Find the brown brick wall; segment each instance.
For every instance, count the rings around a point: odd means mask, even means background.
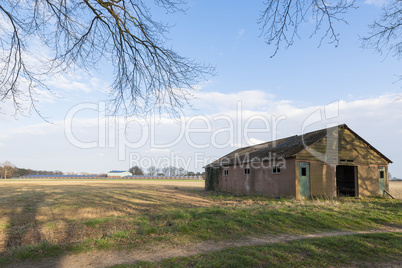
[[[385,166],[387,177],[387,189],[389,188],[388,179],[388,162],[380,155],[368,145],[347,129],[340,129],[338,133],[333,133],[331,137],[324,139],[309,147],[322,155],[318,160],[316,155],[314,155],[305,149],[298,153],[294,159],[286,159],[285,167],[280,174],[272,174],[272,167],[267,168],[267,164],[264,163],[265,168],[250,165],[251,170],[250,175],[244,175],[244,167],[239,165],[226,167],[222,168],[222,175],[219,182],[219,187],[221,191],[229,192],[237,194],[256,194],[270,196],[294,196],[299,197],[298,170],[298,161],[305,161],[310,162],[310,191],[313,196],[327,196],[332,197],[336,196],[336,164],[345,165],[357,166],[358,172],[358,185],[356,190],[358,196],[379,195],[379,189],[378,166]],[[334,143],[327,147],[327,141],[338,141],[337,145]],[[224,169],[229,170],[229,176],[224,176]],[[353,161],[337,163],[341,159]],[[323,163],[328,160],[332,165]]]
[[[247,165],[250,169],[250,175],[244,175],[244,170],[247,166],[245,165],[240,165],[225,167],[222,170],[222,174],[220,182],[220,190],[226,192],[237,194],[246,194],[251,195],[253,194],[271,196],[295,196],[295,159],[287,159],[285,162],[285,168],[282,169],[280,174],[272,174],[272,167],[267,161],[262,164]],[[226,168],[229,172],[228,176],[223,175]]]

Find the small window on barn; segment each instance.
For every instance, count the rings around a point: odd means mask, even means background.
[[[228,176],[229,170],[224,170],[224,175],[227,176]]]
[[[379,177],[380,175],[380,179],[384,179],[385,178],[385,174],[384,170],[380,170]]]
[[[275,174],[280,174],[281,172],[281,167],[277,165],[275,166],[273,166],[273,168],[272,173]]]
[[[245,168],[244,170],[244,174],[247,175],[251,174],[250,173],[250,168]]]
[[[302,167],[301,170],[301,176],[303,177],[307,176],[307,168],[306,167]]]

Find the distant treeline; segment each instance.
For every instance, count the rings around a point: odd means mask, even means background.
[[[63,175],[63,172],[59,171],[52,171],[36,170],[21,168],[14,168],[12,177],[19,177],[23,176],[40,174],[43,175]]]
[[[39,174],[44,175],[63,175],[63,172],[57,170],[55,171],[35,170],[23,168],[19,168],[12,165],[1,165],[0,168],[0,178],[4,179],[9,178],[16,177],[20,177],[30,175],[35,175]]]
[[[6,179],[14,177],[20,177],[32,175],[77,175],[74,173],[70,172],[66,173],[66,174],[61,171],[57,170],[55,171],[37,170],[22,168],[17,167],[7,160],[6,162],[2,163],[0,163],[0,178],[2,179]],[[95,174],[93,175],[106,176],[106,174],[105,174]],[[92,174],[84,173],[84,172],[80,175],[90,175]]]
[[[64,172],[57,170],[55,171],[37,170],[22,168],[17,167],[7,160],[6,162],[0,164],[0,178],[2,179],[16,177],[21,177],[33,175],[52,176],[62,175],[67,176],[75,176],[79,175],[86,176],[107,177],[106,173],[97,174],[93,174],[85,172],[82,172],[78,174],[73,172]],[[141,167],[135,166],[128,170],[134,175],[144,176],[145,175],[154,177],[159,176],[167,177],[188,176],[198,177],[204,174],[199,172],[194,172],[188,171],[183,168],[179,168],[172,166],[161,168],[157,168],[153,166],[148,168],[146,173]]]

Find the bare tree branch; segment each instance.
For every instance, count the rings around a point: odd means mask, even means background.
[[[363,38],[363,46],[366,48],[370,48],[375,50],[380,53],[391,54],[395,57],[399,59],[402,57],[402,43],[401,39],[402,33],[402,0],[391,0],[388,4],[384,6],[382,15],[380,19],[373,22],[373,24],[369,25],[370,31],[369,35]]]
[[[69,71],[79,68],[89,72],[98,69],[99,64],[107,60],[112,62],[114,67],[114,81],[111,86],[111,91],[113,112],[128,115],[150,111],[156,108],[175,111],[187,103],[198,82],[214,72],[214,68],[189,59],[164,46],[165,36],[170,27],[154,20],[145,1],[139,0],[35,0],[31,1],[9,0],[0,0],[0,17],[5,18],[11,27],[0,26],[0,94],[0,100],[12,99],[16,112],[22,109],[21,101],[26,97],[30,99],[31,105],[35,110],[35,88],[49,90],[43,82],[44,77],[52,74]],[[34,54],[29,44],[31,38],[37,38],[53,54],[47,59],[43,59],[40,66],[27,64],[30,55]],[[155,0],[156,4],[169,12],[185,12],[183,0]]]
[[[295,38],[299,37],[299,26],[310,21],[315,21],[315,26],[311,36],[315,35],[324,28],[324,33],[321,39],[319,46],[325,38],[328,38],[329,43],[333,43],[337,46],[339,42],[339,36],[334,27],[335,22],[342,22],[347,23],[342,15],[352,8],[357,8],[354,6],[355,0],[349,0],[330,1],[324,0],[268,0],[265,2],[266,8],[262,12],[258,22],[261,26],[261,35],[269,45],[274,45],[275,51],[271,57],[275,56],[279,50],[282,43],[284,43],[286,48],[293,45]]]

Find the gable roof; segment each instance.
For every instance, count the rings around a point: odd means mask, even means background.
[[[325,137],[333,132],[342,128],[348,129],[352,134],[365,143],[388,162],[392,164],[392,161],[386,157],[366,141],[353,131],[345,124],[344,124],[333,127],[319,130],[303,134],[304,135],[295,135],[290,137],[272,141],[252,146],[241,148],[234,151],[209,164],[205,167],[224,166],[249,162],[254,161],[259,161],[264,160],[264,158],[276,159],[293,157],[304,149],[320,141]]]
[[[351,129],[345,124],[343,125],[347,129],[354,135],[363,142],[371,149],[373,150],[382,157],[389,163],[394,163],[391,160],[384,155],[378,150],[365,140],[355,132]]]

